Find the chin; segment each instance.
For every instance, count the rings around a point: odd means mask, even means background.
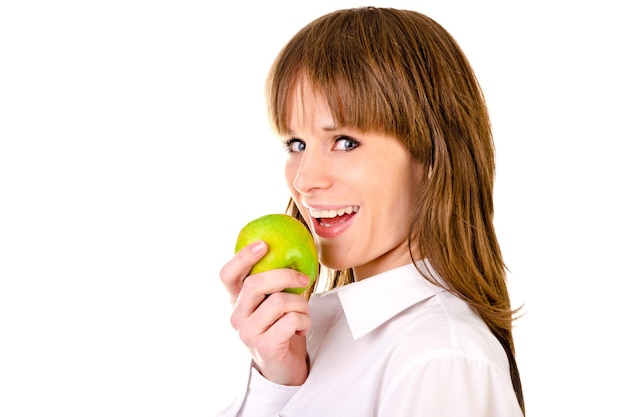
[[[338,259],[337,259],[332,256],[325,256],[322,251],[320,255],[320,263],[326,268],[334,270],[342,270],[351,269],[353,265],[347,264],[346,261],[342,262]]]

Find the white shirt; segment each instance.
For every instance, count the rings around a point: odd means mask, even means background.
[[[265,379],[252,366],[245,393],[217,417],[296,417],[353,417],[467,416],[496,417],[522,416],[511,382],[507,357],[502,347],[479,316],[463,301],[441,288],[430,283],[410,264],[327,292],[313,295],[310,300],[312,327],[307,337],[311,371],[304,384],[296,387],[277,385]],[[421,268],[428,266],[427,261],[419,263]]]

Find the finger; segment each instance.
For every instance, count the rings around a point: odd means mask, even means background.
[[[241,290],[244,281],[253,266],[264,256],[268,249],[267,245],[264,241],[260,240],[249,244],[236,253],[231,260],[222,267],[219,274],[221,281],[231,297],[231,304],[234,304]]]
[[[254,315],[253,319],[266,325],[259,331],[262,332],[285,313],[291,311],[299,311],[308,314],[308,301],[303,297],[297,294],[282,292],[285,285],[290,285],[294,282],[299,283],[309,278],[294,270],[288,269],[278,269],[249,276],[245,281],[235,303],[231,317],[231,325],[237,330],[243,321]]]
[[[250,320],[245,322],[241,329],[239,329],[239,337],[243,342],[251,351],[255,352],[266,360],[277,354],[288,345],[291,338],[295,335],[304,336],[311,325],[310,315],[296,312],[288,312],[275,321],[268,327],[257,325],[260,323]]]
[[[259,308],[257,313],[267,315],[269,321],[273,317],[278,317],[267,330],[270,334],[274,333],[278,338],[283,337],[289,338],[295,334],[305,336],[311,324],[311,319],[309,313],[309,304],[306,299],[295,294],[283,293],[273,293]]]
[[[264,301],[255,311],[251,317],[253,319],[263,323],[267,323],[266,329],[268,329],[287,314],[296,313],[307,315],[309,314],[309,305],[306,299],[298,295],[284,292],[278,292],[270,295]]]
[[[281,345],[289,341],[296,335],[304,337],[311,326],[311,320],[309,315],[295,312],[291,312],[284,315],[273,324],[262,336],[264,340],[272,341]],[[267,356],[272,352],[264,352]]]
[[[283,294],[282,290],[289,287],[301,287],[309,284],[309,278],[305,275],[292,269],[286,268],[267,271],[248,276],[243,283],[235,303],[232,317],[244,319],[251,315],[265,300],[268,295],[278,293]],[[289,295],[295,295],[294,300],[302,299],[303,304],[307,305],[305,298],[295,294]]]

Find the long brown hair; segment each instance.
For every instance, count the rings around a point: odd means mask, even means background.
[[[445,288],[467,301],[479,314],[503,346],[509,359],[511,376],[520,406],[524,411],[524,400],[515,358],[512,325],[517,310],[512,310],[506,283],[506,270],[493,225],[493,191],[495,171],[495,156],[490,122],[484,96],[471,66],[457,43],[443,27],[427,16],[414,11],[367,7],[336,11],[314,20],[294,36],[278,55],[267,79],[267,94],[270,122],[278,133],[285,134],[288,129],[286,121],[289,95],[296,84],[304,78],[326,98],[337,125],[392,135],[405,144],[415,159],[427,167],[428,178],[421,190],[416,212],[408,235],[410,247],[415,247],[443,279]],[[329,288],[353,282],[352,270],[331,271]],[[290,200],[287,212],[304,222],[294,202]]]

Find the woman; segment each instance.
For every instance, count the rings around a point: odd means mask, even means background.
[[[317,291],[304,297],[280,291],[284,288],[302,286],[309,279],[293,270],[276,270],[247,277],[248,271],[268,250],[264,242],[256,242],[240,251],[223,267],[220,275],[234,305],[231,322],[252,354],[250,377],[245,391],[222,416],[519,416],[524,414],[523,395],[515,361],[512,328],[513,315],[506,285],[505,269],[493,226],[494,153],[488,113],[479,85],[466,58],[452,37],[437,23],[418,12],[368,7],[337,11],[314,20],[291,39],[277,57],[266,82],[271,123],[284,140],[288,155],[284,173],[291,197],[287,212],[306,224],[316,240],[322,272],[328,272],[327,291]]]

